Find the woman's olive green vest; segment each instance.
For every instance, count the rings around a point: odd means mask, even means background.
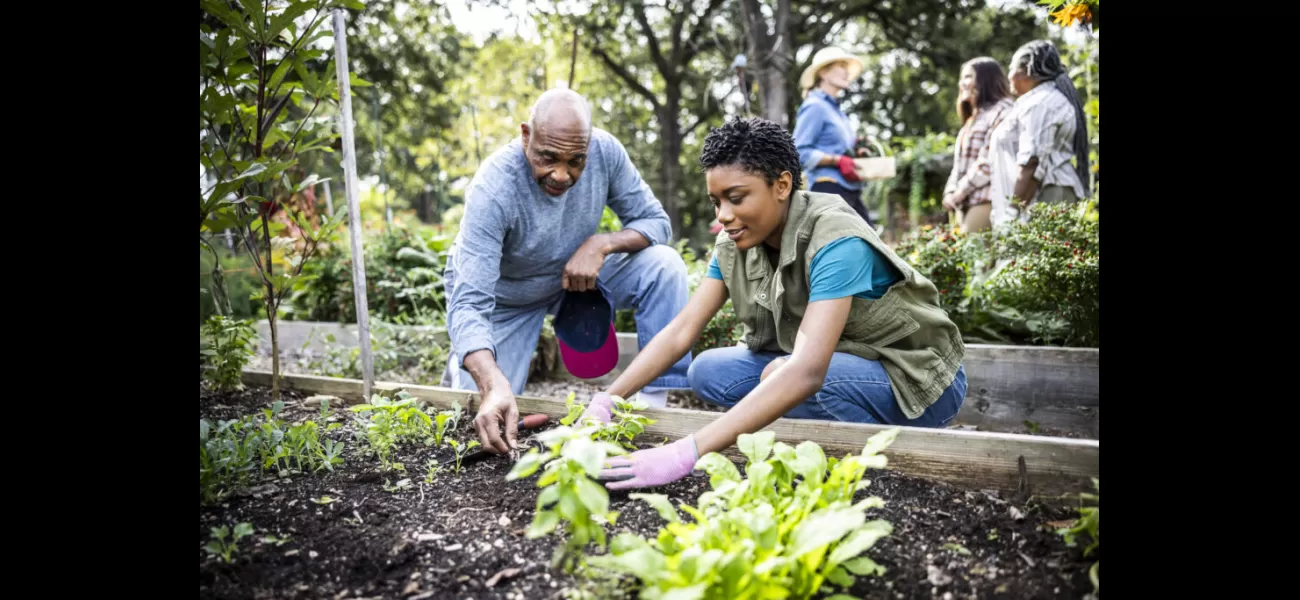
[[[740,253],[724,231],[716,239],[715,254],[737,316],[746,327],[745,344],[750,350],[793,353],[795,338],[810,297],[811,260],[825,245],[846,236],[858,236],[886,256],[903,276],[878,301],[854,297],[849,317],[835,351],[881,361],[889,376],[897,403],[907,418],[917,418],[949,387],[964,359],[964,345],[957,327],[939,306],[937,287],[893,252],[839,195],[800,191],[793,194],[779,254],[779,265],[775,276],[763,245]]]

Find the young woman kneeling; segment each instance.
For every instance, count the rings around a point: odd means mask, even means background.
[[[732,121],[708,134],[700,160],[718,221],[722,225],[707,274],[683,311],[645,347],[609,389],[594,396],[582,418],[595,417],[607,423],[612,413],[610,395],[628,397],[669,368],[692,347],[707,324],[730,297],[739,320],[746,326],[745,347],[711,349],[694,358],[687,378],[698,397],[728,408],[727,412],[692,435],[671,444],[610,459],[601,478],[611,490],[663,485],[688,475],[701,455],[730,447],[741,434],[755,432],[783,417],[942,428],[956,415],[965,397],[964,346],[958,329],[939,305],[936,286],[889,249],[863,220],[836,195],[802,191],[799,157],[789,133],[771,121],[752,118]]]

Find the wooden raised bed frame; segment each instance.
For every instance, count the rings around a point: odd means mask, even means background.
[[[997,490],[1001,493],[1050,497],[1092,490],[1091,477],[1099,477],[1099,441],[1004,433],[906,427],[886,452],[892,470],[975,490]],[[776,439],[793,445],[809,439],[821,446],[829,457],[860,452],[866,439],[886,426],[783,418],[764,429],[776,432]],[[663,437],[674,440],[694,432],[717,417],[719,413],[671,408],[651,408],[643,412],[656,422],[649,426],[641,439],[648,442]],[[478,410],[479,394],[439,387],[375,381],[375,393],[402,390],[438,409],[447,409],[456,401],[472,415]],[[362,403],[362,382],[358,380],[287,374],[280,377],[283,388],[338,397],[350,403]],[[517,396],[519,414],[542,413],[557,419],[567,414],[563,400]],[[249,385],[270,386],[273,377],[270,372],[245,370],[242,381]],[[723,453],[738,461],[743,459],[734,446]]]
[[[968,381],[967,397],[957,418],[959,423],[1000,431],[1024,431],[1028,421],[1044,429],[1071,433],[1092,439],[1099,439],[1099,348],[1083,348],[968,344],[965,363]],[[313,330],[319,333],[312,347],[321,349],[320,340],[327,334],[334,335],[338,344],[356,347],[356,325],[325,322],[281,321],[278,325],[282,348],[297,350],[308,340]],[[591,383],[608,383],[633,360],[638,351],[637,334],[619,333],[620,358],[616,371]],[[445,331],[435,327],[415,327],[433,332],[442,343],[446,343]],[[259,333],[269,340],[269,330],[265,321],[260,321]],[[561,378],[569,376],[561,366],[551,376]]]

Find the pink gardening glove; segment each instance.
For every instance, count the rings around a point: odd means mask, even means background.
[[[601,392],[594,395],[584,411],[580,416],[575,425],[580,426],[587,421],[588,418],[594,418],[603,424],[609,423],[612,418],[612,411],[613,407],[612,398],[608,393]]]
[[[856,182],[860,179],[857,173],[853,159],[847,156],[841,156],[838,162],[838,166],[841,173],[847,181]]]
[[[673,482],[688,475],[698,460],[698,453],[693,435],[667,445],[656,448],[637,451],[625,457],[614,457],[606,461],[607,469],[602,470],[598,479],[603,482],[607,482],[606,487],[611,490],[618,490],[659,486]]]

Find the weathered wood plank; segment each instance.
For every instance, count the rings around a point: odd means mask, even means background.
[[[1090,478],[1099,476],[1099,441],[1013,434],[939,429],[905,428],[887,452],[891,466],[899,471],[972,489],[994,489],[1014,494],[1021,485],[1019,461],[1024,460],[1025,481],[1029,494],[1056,495],[1090,490]],[[776,432],[777,439],[794,445],[807,439],[818,443],[831,456],[859,452],[867,439],[885,426],[782,418],[765,429]],[[657,421],[646,429],[648,439],[677,439],[694,432],[717,417],[718,413],[670,408],[645,410],[645,415]],[[281,378],[284,388],[336,396],[353,403],[361,401],[361,381],[287,374]],[[376,382],[375,391],[402,389],[438,408],[449,408],[454,400],[471,412],[478,410],[478,394],[438,387]],[[520,414],[543,413],[555,418],[565,415],[563,400],[517,397]],[[270,372],[244,371],[244,383],[252,385],[270,385]],[[724,453],[736,460],[740,455],[733,449]]]
[[[967,397],[957,420],[963,423],[997,429],[1024,429],[1024,421],[1031,421],[1041,427],[1077,433],[1099,440],[1099,348],[1030,347],[969,344],[965,363],[967,373]]]
[[[965,364],[968,384],[967,398],[956,422],[998,431],[1023,431],[1027,420],[1043,428],[1062,431],[1099,439],[1099,349],[968,344]],[[310,340],[309,347],[316,351],[323,351],[325,335],[333,334],[338,345],[357,346],[356,325],[322,322],[281,321],[279,334],[282,348],[297,350]],[[619,333],[619,362],[616,370],[602,378],[585,381],[597,385],[608,385],[634,359],[639,349],[636,333]],[[442,343],[447,343],[445,329],[421,326]],[[260,336],[269,340],[269,328],[264,320],[258,323]],[[551,377],[571,378],[560,364]]]
[[[277,321],[280,347],[286,351],[299,351],[305,346],[315,352],[325,351],[331,345],[325,342],[327,334],[335,337],[335,345],[347,347],[357,347],[359,338],[357,324],[345,324],[334,322],[291,321]],[[397,330],[410,329],[431,332],[435,340],[447,345],[448,339],[445,328],[430,326],[396,326],[372,322],[372,335],[376,325]],[[259,337],[265,342],[263,346],[264,351],[269,352],[270,331],[268,322],[264,318],[256,323]]]

